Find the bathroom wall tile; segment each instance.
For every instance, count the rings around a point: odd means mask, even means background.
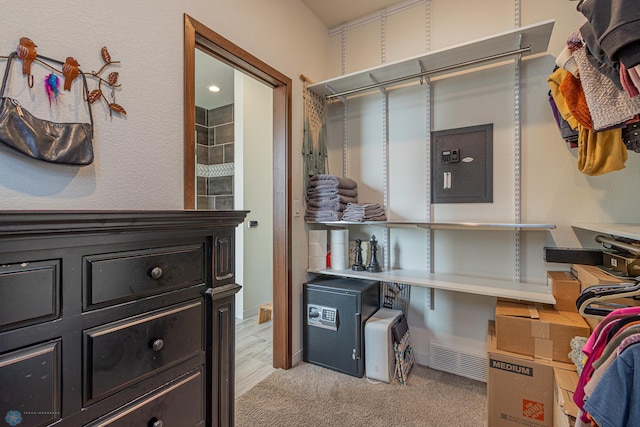
[[[209,209],[214,209],[214,198],[210,196],[198,196],[196,200],[197,205],[196,206],[197,209],[202,209],[204,210]]]
[[[218,145],[227,143],[234,142],[234,123],[218,126],[215,127],[215,144]]]
[[[209,164],[220,164],[224,163],[224,146],[213,146],[209,148]]]
[[[233,104],[228,105],[214,109],[208,110],[208,122],[209,126],[215,126],[219,125],[233,122]]]
[[[216,196],[215,199],[215,205],[214,205],[216,210],[232,210],[234,207],[234,197],[232,196]]]
[[[196,152],[197,158],[196,162],[200,164],[211,164],[210,161],[209,147],[205,145],[197,144],[196,145]]]
[[[209,145],[209,129],[205,127],[198,125],[196,125],[196,143],[198,144],[205,145]]]
[[[224,145],[220,147],[223,148],[224,152],[224,163],[230,163],[234,162],[234,143],[230,143],[228,144],[224,144]]]
[[[196,181],[197,189],[196,194],[200,196],[207,195],[207,188],[208,180],[206,177],[202,177],[198,176]]]
[[[207,126],[208,122],[207,115],[208,111],[205,109],[201,107],[196,106],[195,115],[195,123],[200,125]]]
[[[209,178],[208,187],[208,195],[229,195],[233,194],[233,176],[226,176],[224,177],[215,177]]]

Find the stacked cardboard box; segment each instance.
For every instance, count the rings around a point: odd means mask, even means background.
[[[554,308],[560,311],[568,311],[577,312],[576,301],[580,295],[581,289],[579,280],[569,272],[565,271],[547,271],[547,278],[548,286],[552,291],[552,293],[556,301]]]
[[[573,264],[571,267],[571,274],[576,277],[580,283],[582,291],[583,290],[588,287],[603,284],[615,284],[624,282],[624,279],[608,274],[597,267],[589,265]]]
[[[629,280],[608,274],[597,267],[589,265],[573,264],[571,267],[571,273],[579,280],[581,291],[592,286],[622,283]],[[593,331],[599,322],[599,319],[589,317],[585,319]],[[619,300],[611,300],[610,302],[619,303],[625,305],[638,303],[631,299],[621,299]]]
[[[571,339],[576,336],[588,337],[590,333],[590,327],[579,313],[556,310],[550,305],[498,299],[496,305],[495,320],[498,349],[531,356],[538,358],[570,363],[571,361],[568,357]]]
[[[613,251],[605,251],[603,254],[603,265],[606,267],[618,272],[623,275],[634,277],[640,275],[640,256],[621,253]]]
[[[534,357],[510,352],[498,349],[496,331],[494,322],[490,321],[487,341],[488,361],[487,400],[488,425],[492,427],[554,427],[554,369],[565,370],[576,370],[574,365]]]
[[[553,371],[554,377],[554,396],[555,404],[553,412],[554,427],[574,427],[577,418],[578,408],[573,399],[573,394],[576,388],[578,380],[577,372],[561,369],[554,367]]]

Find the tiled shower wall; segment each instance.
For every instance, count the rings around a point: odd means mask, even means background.
[[[196,106],[196,119],[197,163],[196,167],[197,181],[197,209],[204,209],[225,210],[234,208],[233,182],[234,176],[234,105],[229,105],[208,110]]]

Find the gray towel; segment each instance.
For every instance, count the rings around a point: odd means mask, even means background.
[[[349,189],[353,189],[357,188],[357,182],[349,178],[326,174],[317,174],[310,178],[309,183],[310,186],[323,185],[333,184],[340,188]]]
[[[308,189],[307,194],[310,198],[317,195],[320,196],[326,196],[341,195],[354,198],[357,197],[358,193],[356,189],[331,188],[323,186],[321,187],[312,187]]]
[[[357,203],[357,198],[353,197],[344,196],[339,194],[335,195],[313,195],[308,197],[308,201],[338,201],[343,204],[352,203]]]
[[[344,211],[346,207],[346,204],[340,202],[339,198],[334,199],[327,199],[329,200],[321,199],[312,199],[307,202],[308,206],[312,208],[319,208],[328,209],[336,211]]]
[[[355,203],[348,203],[343,215],[343,220],[348,221],[386,221],[386,215],[381,205],[377,203],[367,203],[359,205]]]
[[[318,222],[325,221],[337,221],[341,220],[343,215],[342,212],[337,212],[339,211],[321,209],[307,208],[304,219],[307,221],[314,221]]]

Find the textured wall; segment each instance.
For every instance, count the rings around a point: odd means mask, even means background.
[[[111,118],[102,106],[94,107],[96,160],[92,166],[78,168],[49,165],[0,151],[0,209],[181,209],[183,205],[183,14],[186,13],[289,77],[293,80],[292,135],[292,166],[291,175],[293,199],[301,199],[303,193],[301,156],[302,126],[302,84],[298,77],[302,73],[317,81],[325,79],[328,38],[326,29],[299,0],[198,0],[188,1],[160,0],[152,2],[116,0],[67,0],[53,4],[44,0],[26,2],[2,1],[3,19],[0,42],[0,56],[14,50],[20,37],[25,36],[35,41],[41,54],[55,58],[76,57],[85,71],[97,70],[101,64],[100,47],[107,45],[114,60],[121,60],[119,70],[122,89],[117,95],[117,101],[127,109],[127,118]],[[293,218],[293,319],[300,319],[301,284],[306,280],[306,231],[301,217]],[[51,114],[42,87],[37,85],[33,92],[43,114]],[[293,321],[293,350],[300,359],[301,333],[299,322]],[[64,98],[72,120],[84,118],[83,111]],[[15,86],[29,100],[23,79],[16,75]]]
[[[326,30],[298,0],[280,0],[265,2],[226,0],[184,2],[164,0],[149,2],[73,0],[55,4],[42,0],[26,2],[2,2],[4,20],[0,42],[0,56],[14,50],[20,37],[25,36],[35,41],[40,54],[64,60],[68,56],[76,57],[85,71],[97,70],[101,66],[100,47],[107,45],[113,59],[122,63],[112,70],[120,72],[121,90],[117,92],[117,100],[128,112],[126,118],[110,117],[103,105],[94,104],[96,161],[91,166],[80,168],[51,165],[0,152],[0,209],[181,209],[183,201],[183,16],[185,12],[292,78],[294,82],[293,151],[301,138],[300,73],[313,74],[312,70],[324,70]],[[70,120],[86,120],[86,110],[73,93],[64,95],[59,105],[50,112],[41,79],[48,71],[35,65],[36,84],[31,91],[26,90],[24,80],[17,72],[11,80],[12,95],[37,104],[33,108],[42,118],[55,117]]]

